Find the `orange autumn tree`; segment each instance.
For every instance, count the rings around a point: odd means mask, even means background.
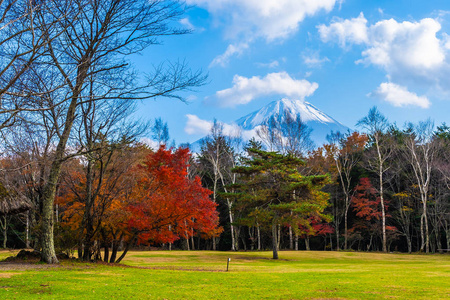
[[[136,169],[137,180],[132,192],[127,210],[131,212],[131,216],[128,222],[129,229],[133,232],[135,237],[139,243],[149,244],[154,243],[171,243],[181,238],[187,239],[194,235],[199,235],[205,238],[216,236],[223,230],[218,226],[219,218],[216,209],[217,204],[208,199],[211,191],[202,187],[200,178],[188,179],[188,171],[190,154],[188,149],[180,148],[173,151],[162,146],[157,152],[151,153],[147,156],[143,164]]]
[[[162,148],[155,152],[141,147],[132,151],[137,158],[124,160],[124,156],[118,155],[112,158],[116,163],[110,164],[111,168],[105,172],[112,174],[100,183],[96,177],[95,183],[99,192],[95,194],[94,204],[91,212],[94,216],[93,238],[96,246],[91,250],[93,259],[102,259],[108,262],[119,262],[125,257],[129,248],[137,243],[146,245],[173,242],[178,239],[198,235],[204,238],[208,238],[219,235],[222,229],[218,227],[218,214],[216,210],[216,204],[209,200],[210,191],[202,187],[198,177],[191,180],[187,177],[188,161],[190,157],[189,150],[180,148],[175,150]],[[79,241],[85,240],[86,230],[83,229],[83,215],[86,209],[84,202],[86,180],[82,170],[83,164],[74,164],[70,170],[70,182],[61,183],[59,202],[62,212],[61,227]],[[113,177],[112,173],[116,173],[120,169],[120,176],[114,179],[115,185],[111,185]],[[125,249],[118,258],[119,245],[125,245]],[[133,164],[124,170],[117,165]],[[104,248],[104,257],[100,256],[100,248]]]

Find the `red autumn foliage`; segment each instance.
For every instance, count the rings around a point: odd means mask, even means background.
[[[181,148],[173,151],[162,146],[157,152],[151,153],[147,156],[144,162],[136,171],[137,183],[133,189],[130,202],[126,209],[132,213],[128,223],[130,230],[138,234],[138,242],[143,243],[163,243],[172,242],[180,238],[187,238],[196,233],[206,237],[211,237],[220,234],[221,230],[218,226],[218,214],[216,210],[217,205],[208,198],[212,191],[202,187],[199,176],[192,179],[188,179],[188,162],[190,155],[189,150]]]
[[[306,227],[305,224],[299,225],[300,232],[302,233],[301,238],[305,238],[308,236],[323,236],[332,233],[334,233],[334,228],[328,223],[319,217],[315,216],[313,216],[309,218],[308,217]]]
[[[352,199],[353,212],[354,210],[356,212],[356,216],[361,218],[361,220],[356,220],[353,226],[349,231],[351,233],[358,231],[380,232],[381,223],[380,222],[382,213],[381,208],[381,200],[376,189],[372,185],[369,178],[361,178],[358,185],[354,189],[355,193]],[[386,230],[393,232],[398,229],[394,226],[386,226]],[[388,201],[385,200],[385,204],[386,212],[388,209]],[[386,217],[390,217],[390,215],[386,213]]]
[[[111,176],[101,182],[96,177],[94,183],[98,188],[92,209],[94,230],[94,239],[106,248],[113,243],[112,263],[119,244],[123,242],[127,245],[126,249],[134,243],[135,239],[142,244],[154,244],[172,242],[181,238],[188,238],[194,235],[199,235],[204,238],[208,238],[219,235],[223,229],[218,226],[219,218],[216,209],[216,204],[209,199],[210,191],[202,186],[198,176],[192,179],[188,178],[188,163],[190,156],[189,150],[180,148],[175,150],[167,149],[163,146],[156,152],[143,148],[135,150],[134,159],[121,161],[121,157],[113,158],[118,160],[119,164],[112,164],[111,170],[107,169],[107,174],[112,173],[113,175],[119,171],[118,165],[129,165],[117,178]],[[83,172],[83,164],[74,161],[67,170],[67,180],[60,185],[58,200],[62,213],[61,228],[65,229],[72,238],[80,244],[85,233],[82,229],[83,215],[85,210],[86,186],[86,178]]]

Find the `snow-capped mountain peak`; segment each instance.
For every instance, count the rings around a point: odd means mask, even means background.
[[[284,98],[277,101],[273,101],[259,110],[249,114],[237,120],[236,124],[244,130],[252,130],[259,126],[264,124],[273,116],[281,116],[282,119],[285,114],[289,114],[291,118],[296,119],[299,115],[302,121],[312,130],[311,139],[319,146],[326,142],[326,135],[333,131],[345,132],[350,129],[337,121],[308,102],[301,100],[295,100]]]

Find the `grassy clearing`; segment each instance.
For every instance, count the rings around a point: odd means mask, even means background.
[[[99,265],[65,262],[59,268],[49,268],[42,265],[26,270],[11,269],[3,271],[0,263],[0,299],[139,299],[336,299],[378,299],[382,298],[415,299],[450,299],[450,255],[415,255],[343,252],[281,252],[279,261],[270,260],[271,252],[246,252],[234,253],[230,252],[186,251],[153,251],[151,252],[131,252],[124,261],[122,266]],[[225,273],[227,257],[231,258],[230,271]],[[0,258],[8,255],[0,251]]]

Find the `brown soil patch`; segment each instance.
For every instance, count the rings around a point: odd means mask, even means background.
[[[15,275],[21,274],[16,272],[15,273],[11,272],[12,273],[0,273],[0,278],[9,278]]]
[[[38,264],[35,262],[0,262],[0,271],[6,271],[15,270],[19,271],[30,270],[42,269],[59,268],[62,266],[58,265]]]

